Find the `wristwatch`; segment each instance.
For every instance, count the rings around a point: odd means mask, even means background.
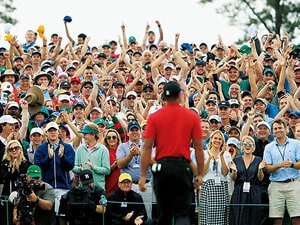
[[[292,163],[290,167],[293,168],[294,167],[294,163]]]

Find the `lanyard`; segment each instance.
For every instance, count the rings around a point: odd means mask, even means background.
[[[287,144],[286,142],[283,150],[283,154],[281,151],[279,147],[279,145],[277,145],[277,148],[281,156],[283,161],[284,161],[285,153],[286,148]]]

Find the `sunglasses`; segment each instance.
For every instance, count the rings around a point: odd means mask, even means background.
[[[244,147],[245,146],[248,146],[252,147],[253,145],[253,143],[249,142],[243,142]]]
[[[135,100],[137,98],[135,97],[128,97],[127,100]]]
[[[217,171],[218,162],[215,160],[213,162],[213,171]]]
[[[111,140],[116,140],[117,138],[117,136],[106,136],[106,139],[110,140],[113,139]]]
[[[87,88],[92,89],[94,87],[90,86],[84,86],[84,88]]]
[[[216,120],[211,120],[210,123],[213,124],[217,124],[220,123]]]
[[[19,150],[21,148],[19,146],[16,146],[8,148],[9,151],[11,152]]]
[[[239,106],[234,104],[235,105],[231,105],[230,108],[239,108]]]
[[[154,91],[152,90],[145,90],[144,93],[152,93]]]

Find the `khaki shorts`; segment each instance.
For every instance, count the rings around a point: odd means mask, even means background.
[[[297,179],[295,181],[287,183],[273,182],[271,182],[268,188],[269,200],[270,205],[269,210],[269,217],[272,218],[283,218],[285,210],[285,202],[290,217],[299,217],[300,215],[300,201],[299,203],[300,195],[300,183]]]

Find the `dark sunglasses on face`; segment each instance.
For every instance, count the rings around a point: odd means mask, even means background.
[[[231,105],[230,108],[239,108],[239,106],[234,104],[235,105]]]
[[[106,136],[106,139],[110,140],[113,139],[111,140],[116,140],[117,138],[117,136]]]
[[[20,149],[20,147],[18,146],[13,146],[15,147],[10,147],[8,150],[12,152],[12,151],[16,151]]]
[[[127,100],[135,100],[137,98],[135,97],[128,97]]]
[[[152,93],[154,91],[152,90],[145,90],[144,93]]]
[[[253,145],[253,143],[249,142],[243,142],[244,147],[245,146],[248,146],[252,147]]]
[[[84,86],[84,88],[87,88],[92,89],[94,87],[90,86]]]

